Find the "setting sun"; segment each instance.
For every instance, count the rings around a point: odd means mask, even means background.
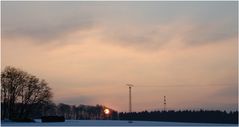
[[[109,109],[105,109],[104,112],[106,114],[110,114],[110,110]]]

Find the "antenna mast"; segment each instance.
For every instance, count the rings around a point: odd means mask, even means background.
[[[129,113],[133,112],[132,111],[132,103],[131,98],[132,100],[131,93],[131,88],[134,86],[131,84],[126,84],[129,88]],[[132,123],[132,121],[129,121],[129,123]]]
[[[166,96],[164,96],[164,111],[166,111]]]

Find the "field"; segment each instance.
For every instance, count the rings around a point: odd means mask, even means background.
[[[59,122],[45,123],[41,123],[41,120],[36,120],[36,122],[28,123],[20,122],[22,123],[12,122],[1,122],[1,125],[4,126],[238,126],[235,124],[221,124],[203,123],[194,123],[168,122],[162,122],[144,121],[133,121],[132,123],[128,123],[128,121],[114,120],[66,120],[66,122]]]

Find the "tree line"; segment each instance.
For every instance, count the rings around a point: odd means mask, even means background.
[[[172,110],[168,111],[152,111],[148,112],[148,111],[139,112],[135,112],[129,113],[123,112],[119,113],[120,119],[123,120],[132,120],[151,121],[161,121],[180,122],[186,122],[205,123],[229,123],[238,124],[238,111],[230,112],[216,110],[214,111],[201,110],[197,111],[186,110],[182,111],[177,111]]]
[[[18,121],[22,119],[29,119],[40,118],[43,116],[63,116],[67,119],[76,119],[74,120],[83,119],[117,119],[118,117],[117,113],[115,110],[108,108],[110,110],[110,114],[104,114],[104,109],[108,107],[100,105],[93,106],[83,105],[76,106],[74,105],[69,105],[61,103],[57,105],[52,102],[52,98],[53,94],[52,95],[51,89],[46,81],[40,79],[35,76],[28,73],[20,69],[8,66],[1,73],[1,119],[17,120]]]
[[[118,112],[105,106],[97,104],[96,106],[84,105],[77,105],[79,106],[74,105],[70,105],[62,103],[61,103],[57,105],[53,103],[50,104],[46,105],[45,105],[42,112],[43,113],[42,116],[63,116],[67,119],[76,120],[97,120],[110,119],[114,120],[118,119]],[[110,112],[111,113],[107,114],[103,111],[106,109],[110,110]]]

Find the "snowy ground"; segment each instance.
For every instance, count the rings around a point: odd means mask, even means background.
[[[189,123],[171,122],[160,122],[142,121],[133,121],[133,123],[128,123],[128,121],[114,120],[66,120],[66,122],[57,122],[43,123],[42,124],[40,120],[36,120],[36,122],[29,123],[19,122],[1,122],[1,125],[4,126],[229,126],[236,126],[238,125],[228,124],[218,124],[200,123]]]

